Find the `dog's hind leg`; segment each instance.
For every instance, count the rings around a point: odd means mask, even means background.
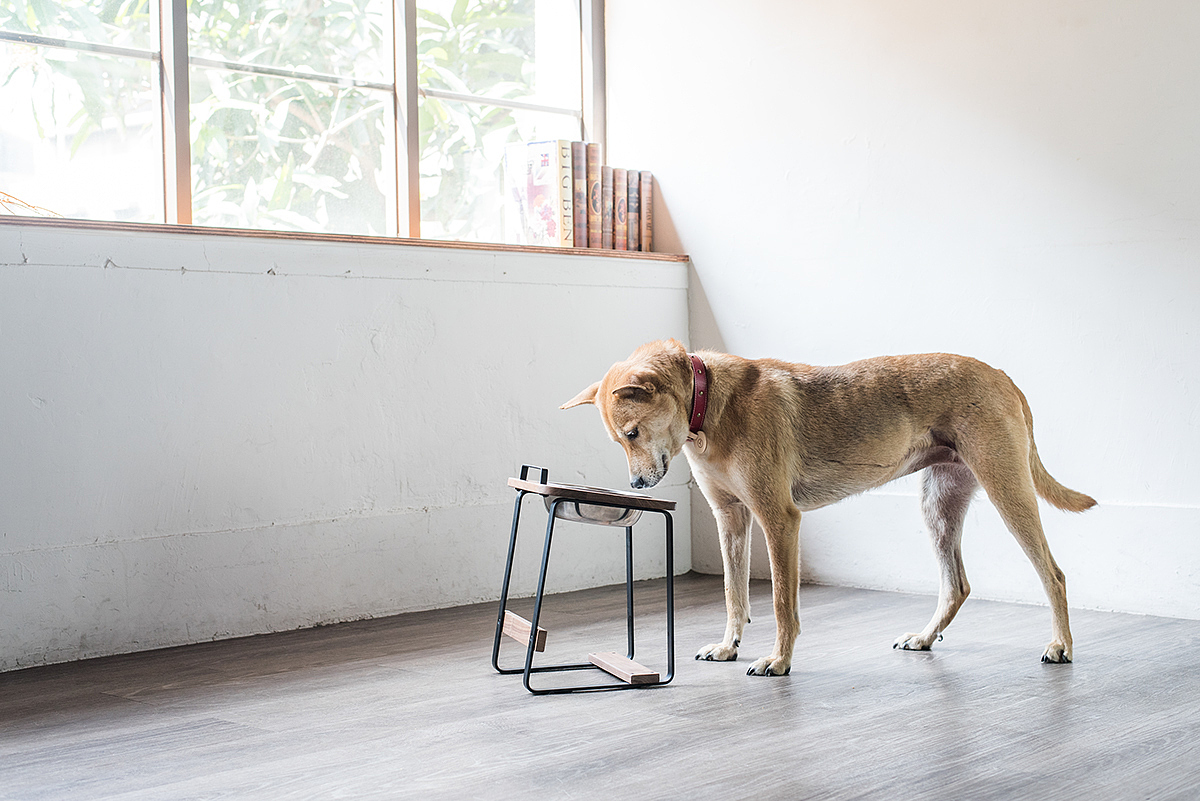
[[[1029,443],[1016,437],[1008,448],[993,442],[983,458],[977,456],[969,462],[999,514],[1033,565],[1042,583],[1050,604],[1052,616],[1052,639],[1042,655],[1042,662],[1064,663],[1072,660],[1072,641],[1069,626],[1065,576],[1051,554],[1042,526],[1029,460]]]
[[[717,522],[723,561],[727,623],[723,640],[705,646],[696,653],[696,660],[721,661],[733,661],[737,659],[738,649],[745,625],[749,622],[750,609],[749,602],[750,534],[752,519],[748,508],[738,501],[730,501],[723,506],[714,508],[713,512]]]
[[[933,642],[950,623],[969,594],[970,588],[964,569],[960,545],[963,524],[971,498],[978,484],[972,471],[961,463],[933,465],[924,471],[921,498],[923,515],[930,534],[940,571],[940,586],[938,603],[935,613],[924,630],[917,634],[907,633],[897,639],[892,647],[908,650],[928,650]]]
[[[1006,487],[1003,492],[989,492],[990,496],[1005,523],[1032,563],[1042,583],[1050,604],[1052,616],[1052,640],[1047,646],[1042,656],[1042,662],[1063,663],[1072,662],[1072,638],[1070,634],[1065,575],[1053,558],[1043,531],[1031,478],[1028,484],[1015,492]]]

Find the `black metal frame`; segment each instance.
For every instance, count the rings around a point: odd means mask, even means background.
[[[603,670],[591,662],[540,666],[533,665],[538,628],[544,597],[547,572],[557,508],[560,503],[575,503],[574,499],[567,497],[550,497],[544,546],[524,668],[502,668],[498,663],[513,564],[522,502],[526,495],[537,494],[524,489],[517,489],[506,564],[503,581],[491,665],[501,674],[523,674],[523,684],[530,693],[537,695],[618,690],[663,686],[673,680],[675,669],[673,579],[673,521],[670,512],[665,510],[641,510],[657,512],[665,517],[666,581],[667,674],[657,682],[587,685],[541,689],[534,688],[530,682],[532,674],[537,673],[592,669]],[[627,659],[634,659],[633,546],[633,526],[626,526]],[[547,484],[548,469],[523,464],[520,475],[521,480],[526,480],[530,470],[540,471],[539,484]],[[622,509],[639,508],[588,500],[587,505]]]

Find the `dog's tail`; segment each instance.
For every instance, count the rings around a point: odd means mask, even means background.
[[[1030,441],[1029,459],[1035,488],[1038,495],[1052,505],[1065,511],[1082,512],[1095,506],[1097,502],[1094,498],[1066,487],[1052,477],[1041,462],[1033,435],[1033,426],[1032,413],[1024,394],[1019,391]]]

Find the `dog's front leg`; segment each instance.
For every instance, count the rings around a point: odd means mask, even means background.
[[[776,505],[760,514],[760,522],[763,527],[771,563],[773,603],[776,626],[775,644],[771,654],[754,662],[747,671],[748,675],[782,676],[789,674],[795,641],[800,631],[798,596],[800,568],[799,561],[799,530],[801,513],[789,502]]]
[[[752,520],[749,510],[739,502],[734,502],[726,506],[713,509],[718,526],[723,562],[727,623],[723,641],[703,646],[696,655],[696,660],[723,661],[733,661],[737,659],[738,649],[745,625],[749,620],[750,529]]]

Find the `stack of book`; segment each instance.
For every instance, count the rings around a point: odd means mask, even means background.
[[[511,144],[506,148],[504,168],[505,184],[504,221],[505,243],[513,244],[605,249],[650,252],[653,244],[653,177],[650,171],[631,170],[603,165],[599,144],[564,139]]]

